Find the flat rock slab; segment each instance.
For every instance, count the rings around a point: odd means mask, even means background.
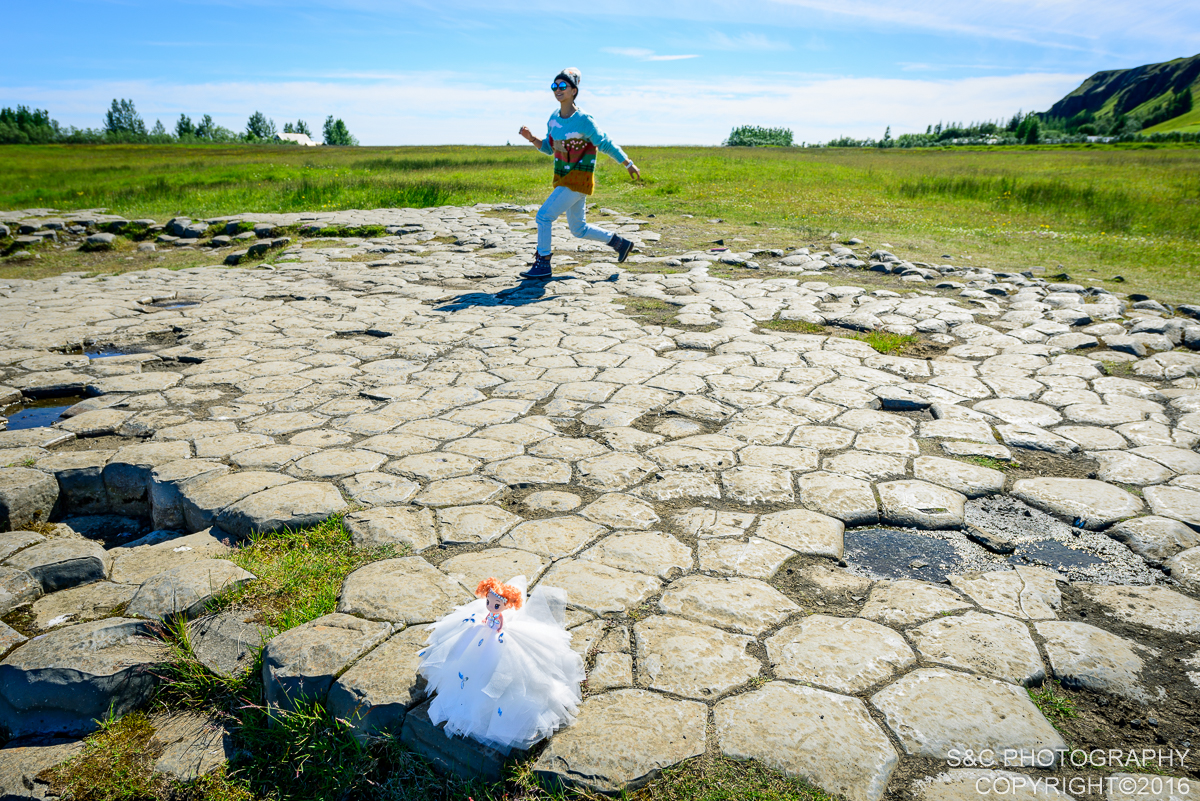
[[[248,496],[266,489],[293,482],[292,478],[262,471],[243,471],[184,483],[180,488],[181,506],[188,531],[199,531],[216,524],[218,514],[227,507]],[[221,527],[231,531],[230,527],[222,523]]]
[[[749,505],[759,504],[794,503],[795,497],[791,472],[767,468],[746,466],[727,470],[721,474],[722,485],[725,497],[734,502]]]
[[[745,542],[728,538],[701,540],[698,545],[698,558],[701,569],[728,575],[739,575],[753,578],[768,579],[775,574],[786,561],[796,555],[794,551],[762,538],[751,537]]]
[[[263,678],[267,703],[275,708],[290,709],[303,697],[324,701],[336,677],[350,663],[389,637],[393,631],[391,623],[366,621],[346,614],[334,613],[309,622],[278,635],[269,642],[263,653]]]
[[[15,801],[42,801],[59,798],[57,795],[48,795],[50,788],[49,784],[37,778],[40,773],[78,755],[83,750],[83,740],[46,737],[32,737],[13,742],[0,751],[0,798]]]
[[[497,539],[518,524],[522,522],[522,518],[496,506],[488,505],[472,505],[439,509],[437,515],[439,535],[444,544],[466,544],[489,543]]]
[[[361,548],[398,547],[406,546],[418,553],[438,543],[438,532],[433,512],[426,507],[380,507],[350,514],[343,518],[343,524],[352,537],[354,545]]]
[[[920,456],[913,461],[914,476],[920,480],[941,486],[970,498],[974,498],[1003,492],[1005,483],[1004,474],[1000,471],[967,462],[930,456]]]
[[[5,531],[26,529],[31,523],[48,521],[59,499],[59,485],[55,478],[41,471],[22,467],[0,467],[0,529]],[[26,433],[22,432],[0,432],[1,433]]]
[[[220,527],[240,537],[287,528],[296,529],[314,525],[345,509],[346,503],[338,489],[330,484],[311,482],[297,482],[275,487],[250,495],[223,509],[216,519]]]
[[[1038,686],[1045,677],[1044,665],[1026,626],[1008,617],[969,611],[963,615],[934,619],[907,632],[924,662],[953,666],[1023,686]]]
[[[914,665],[917,660],[912,650],[899,634],[881,625],[862,619],[811,615],[797,623],[786,627],[766,640],[768,656],[776,676],[800,682],[815,684],[845,693],[859,693]]]
[[[369,505],[382,505],[403,504],[410,500],[420,489],[419,484],[398,476],[377,472],[363,472],[349,477],[343,483],[347,491],[357,503]],[[299,449],[307,454],[311,449]],[[291,446],[276,446],[282,448]],[[270,449],[258,449],[265,451]]]
[[[18,531],[0,533],[0,564],[19,551],[32,545],[45,541],[46,537],[31,531]]]
[[[209,716],[192,712],[185,712],[154,721],[156,731],[150,740],[150,748],[162,749],[153,767],[154,772],[165,774],[178,781],[189,782],[204,776],[225,765],[234,754],[233,737],[223,724]]]
[[[439,565],[441,571],[468,589],[475,589],[480,581],[491,576],[504,578],[523,575],[531,582],[535,582],[550,565],[550,560],[527,551],[495,547],[479,552],[467,553],[452,557]]]
[[[557,559],[575,554],[587,544],[606,532],[605,527],[578,516],[565,516],[524,522],[512,529],[498,541],[502,546],[526,550],[553,559]]]
[[[872,696],[871,703],[884,714],[886,721],[909,755],[945,760],[955,748],[971,743],[973,749],[991,749],[997,754],[1009,749],[1041,750],[1067,748],[1063,738],[1040,713],[1023,688],[992,679],[932,668],[912,672]],[[970,714],[947,714],[948,710],[969,711]]]
[[[59,629],[22,645],[10,653],[0,664],[0,710],[13,736],[37,733],[84,733],[92,731],[109,713],[121,716],[150,700],[156,681],[153,668],[168,657],[166,647],[150,638],[151,633],[145,622],[126,618],[109,618]]]
[[[1153,659],[1159,655],[1158,651],[1085,623],[1062,621],[1046,621],[1036,624],[1037,631],[1045,640],[1045,646],[1055,677],[1066,686],[1122,696],[1144,703],[1164,696],[1161,689],[1156,693],[1149,693],[1141,675],[1145,664],[1143,657]]]
[[[0,566],[0,615],[6,615],[10,611],[20,605],[34,601],[42,595],[41,584],[29,574],[19,568]]]
[[[1153,564],[1160,564],[1170,559],[1179,552],[1200,546],[1200,533],[1179,520],[1153,515],[1142,517],[1116,524],[1106,533],[1126,545],[1134,552]]]
[[[403,716],[400,731],[400,739],[406,748],[428,759],[440,772],[454,774],[464,779],[496,782],[501,778],[505,761],[510,757],[518,757],[525,752],[516,752],[506,755],[472,738],[466,738],[456,735],[448,736],[444,729],[444,724],[434,724],[428,714],[429,702],[425,702]]]
[[[139,584],[168,569],[190,563],[223,555],[229,552],[230,544],[219,538],[211,528],[193,534],[165,539],[140,545],[131,542],[132,547],[119,547],[111,550],[112,564],[110,579],[115,582],[127,584]]]
[[[562,589],[566,592],[568,605],[581,609],[596,615],[625,612],[638,606],[661,590],[661,582],[653,576],[621,570],[597,562],[567,559],[555,563],[542,579],[541,584]]]
[[[828,793],[854,801],[880,801],[899,759],[887,737],[873,721],[861,700],[810,687],[771,682],[761,689],[717,702],[714,712],[717,738],[722,755],[738,760],[754,759],[768,767],[811,782]]]
[[[109,557],[99,543],[80,538],[55,537],[21,551],[9,559],[4,565],[27,572],[40,585],[42,592],[49,593],[68,588],[103,580],[109,576]]]
[[[580,511],[581,515],[596,523],[613,528],[623,528],[649,530],[659,522],[659,517],[651,505],[637,498],[620,493],[611,493],[602,496]]]
[[[827,557],[840,560],[843,555],[843,539],[845,524],[833,517],[803,509],[792,509],[786,511],[762,515],[755,531],[756,536],[783,546],[802,555]]]
[[[1192,635],[1200,634],[1200,602],[1162,586],[1113,586],[1078,583],[1077,587],[1092,601],[1102,607],[1105,614],[1124,622],[1177,634]]]
[[[879,520],[879,512],[874,492],[869,482],[841,474],[824,472],[815,472],[802,475],[796,479],[801,503],[809,509],[843,521],[846,525],[857,526],[868,525]]]
[[[872,587],[866,603],[858,616],[890,626],[904,626],[924,622],[940,615],[970,608],[970,604],[959,595],[950,589],[927,583],[913,580],[879,581]]]
[[[608,794],[616,794],[637,789],[657,777],[663,769],[705,752],[707,708],[699,702],[676,700],[640,689],[624,689],[586,697],[573,725],[557,732],[532,767],[540,776],[553,782]]]
[[[1200,529],[1200,493],[1180,487],[1168,486],[1164,487],[1150,487],[1145,490],[1145,497],[1155,515],[1179,520],[1195,528]]]
[[[704,576],[688,576],[672,583],[663,594],[658,605],[660,611],[666,614],[755,636],[782,623],[793,614],[800,612],[801,608],[776,589],[763,581],[746,578],[719,578]]]
[[[127,614],[131,616],[164,621],[173,617],[194,617],[202,614],[207,603],[218,595],[235,589],[256,577],[230,561],[222,559],[206,559],[170,568],[150,578],[143,583],[127,606]]]
[[[14,648],[29,639],[3,622],[0,622],[0,659]]]
[[[1018,479],[1013,485],[1011,494],[1033,506],[1081,528],[1100,530],[1113,523],[1139,514],[1143,508],[1142,501],[1127,491],[1103,482],[1089,479],[1059,478]],[[1163,514],[1156,509],[1156,514]]]
[[[421,557],[412,556],[378,561],[366,565],[349,574],[343,583],[337,608],[340,613],[360,616],[369,619],[409,625],[433,622],[456,607],[473,599],[465,587],[436,569]]]
[[[1200,592],[1200,547],[1195,547],[1178,553],[1167,562],[1166,567],[1170,572],[1171,577],[1193,592]]]
[[[103,618],[112,614],[116,609],[130,601],[138,589],[137,585],[117,584],[106,581],[100,581],[45,595],[33,604],[32,611],[35,625],[40,629],[45,630],[69,623],[78,623]]]
[[[703,700],[714,699],[758,675],[761,669],[759,661],[745,651],[753,637],[733,634],[688,620],[658,614],[638,622],[634,629],[639,668],[639,683],[649,688]]]
[[[1061,578],[1057,573],[1046,569],[1019,565],[1015,570],[1007,571],[1003,570],[952,575],[949,579],[951,585],[962,592],[982,608],[1017,618],[1035,620],[1054,619],[1061,604],[1061,593],[1057,585]]]
[[[328,710],[335,716],[346,720],[360,738],[390,733],[399,734],[407,712],[424,698],[424,681],[417,673],[421,652],[428,635],[426,627],[413,627],[394,635],[356,663],[332,685],[328,698]]]
[[[622,570],[653,575],[665,580],[669,580],[691,570],[693,563],[692,549],[672,536],[658,532],[635,532],[609,535],[579,555],[579,560],[594,561]]]
[[[964,522],[964,509],[966,498],[963,494],[925,481],[904,480],[877,484],[881,506],[881,516],[884,522],[894,525],[924,529],[960,529]]]
[[[258,613],[253,610],[220,613],[195,619],[188,623],[188,631],[193,653],[198,660],[217,675],[233,678],[243,673],[251,667],[258,652],[275,633],[273,629],[253,621]]]

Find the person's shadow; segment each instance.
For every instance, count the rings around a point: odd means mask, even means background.
[[[436,310],[451,312],[464,310],[473,307],[520,306],[543,302],[555,296],[553,292],[548,292],[549,287],[553,282],[574,279],[578,276],[563,276],[540,280],[524,279],[516,286],[493,293],[474,292],[466,293],[435,307]]]

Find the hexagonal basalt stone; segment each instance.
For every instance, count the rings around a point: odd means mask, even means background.
[[[544,779],[608,794],[637,789],[658,776],[662,769],[705,752],[707,709],[699,702],[674,700],[640,689],[623,689],[585,698],[574,724],[557,732],[534,765],[534,770]]]
[[[1103,608],[1104,613],[1116,619],[1132,624],[1174,633],[1193,636],[1200,634],[1200,602],[1162,586],[1109,586],[1080,583],[1075,585],[1089,599]]]
[[[618,569],[654,575],[668,580],[691,569],[693,561],[691,549],[673,537],[659,532],[636,532],[609,535],[579,555],[579,559],[599,562]]]
[[[717,578],[705,576],[689,576],[673,582],[663,594],[658,605],[660,612],[756,636],[802,610],[775,588],[759,580],[744,578]]]
[[[869,598],[858,616],[890,626],[902,626],[926,621],[942,614],[968,609],[970,605],[961,596],[949,589],[924,582],[912,580],[879,581],[872,587]]]
[[[606,531],[604,527],[578,516],[566,516],[524,522],[512,529],[500,539],[499,543],[505,546],[530,551],[554,559],[574,554]]]
[[[289,473],[300,478],[327,479],[338,479],[358,473],[375,471],[387,461],[387,457],[373,451],[358,449],[331,449],[315,453],[299,459],[288,468]]]
[[[706,700],[716,698],[759,674],[761,666],[757,659],[745,652],[753,637],[731,634],[715,628],[679,618],[656,615],[636,623],[634,629],[639,669],[638,683],[643,686],[683,696]]]
[[[437,514],[442,542],[446,544],[464,544],[489,543],[497,539],[517,524],[522,522],[522,518],[496,506],[484,505],[474,505],[439,509]]]
[[[111,509],[114,513],[145,517],[149,512],[149,488],[153,468],[178,460],[188,459],[191,455],[191,446],[185,441],[170,442],[154,442],[127,446],[119,449],[103,468],[102,477]]]
[[[485,473],[512,487],[526,487],[543,484],[566,484],[570,482],[572,474],[571,466],[565,462],[529,456],[518,456],[504,461],[491,463],[484,469]]]
[[[36,628],[43,630],[54,628],[68,622],[79,623],[109,617],[117,609],[128,603],[138,589],[137,585],[117,584],[106,581],[100,581],[45,595],[33,604],[31,610]]]
[[[421,659],[418,655],[428,635],[426,627],[413,627],[394,635],[356,663],[333,683],[328,696],[328,708],[331,714],[348,721],[356,736],[366,737],[389,733],[398,734],[408,709],[423,700],[422,681],[416,672]]]
[[[259,614],[256,609],[219,613],[194,619],[188,623],[188,632],[191,646],[196,659],[214,673],[229,678],[239,676],[251,667],[260,648],[275,635],[275,630],[253,621]]]
[[[235,589],[256,577],[230,561],[221,559],[207,559],[173,567],[146,580],[129,603],[127,612],[130,616],[161,620],[178,616],[191,617],[199,615],[211,599],[223,592]]]
[[[378,472],[363,472],[349,477],[342,483],[346,490],[355,501],[361,504],[376,505],[386,505],[407,503],[421,488],[417,483],[401,477]]]
[[[822,556],[838,559],[843,557],[843,537],[845,525],[841,521],[831,517],[803,509],[794,509],[761,516],[756,532],[756,536],[786,547],[800,554],[811,556]]]
[[[758,467],[740,467],[722,472],[721,477],[725,497],[730,500],[748,505],[759,504],[790,503],[794,502],[795,496],[792,484],[792,474],[787,471]]]
[[[824,472],[814,472],[799,476],[797,480],[801,503],[807,508],[841,520],[846,524],[854,526],[865,525],[876,522],[879,517],[879,511],[871,484],[863,480],[840,474]]]
[[[884,483],[877,486],[881,504],[883,522],[894,525],[926,529],[959,529],[963,524],[966,498],[962,494],[922,481],[906,480]]]
[[[648,530],[660,521],[659,517],[652,506],[634,497],[620,493],[611,493],[602,496],[579,512],[591,521],[613,528],[624,528]]]
[[[1200,546],[1200,533],[1180,521],[1164,517],[1146,516],[1116,524],[1105,533],[1125,544],[1133,551],[1151,563],[1160,564],[1166,561],[1179,552]]]
[[[636,607],[661,590],[661,583],[653,576],[616,569],[599,563],[565,558],[555,563],[542,579],[540,583],[550,587],[557,587],[566,591],[568,605],[597,615],[623,612]]]
[[[479,460],[455,453],[438,452],[411,455],[392,462],[387,467],[387,471],[426,481],[436,481],[473,474],[480,466]]]
[[[416,553],[438,544],[437,528],[432,510],[418,507],[378,507],[348,515],[343,520],[343,524],[351,535],[356,548],[377,548],[387,546],[408,546]]]
[[[1045,646],[1055,677],[1066,686],[1118,695],[1144,703],[1164,696],[1161,687],[1156,694],[1148,692],[1141,675],[1145,665],[1143,657],[1153,659],[1159,656],[1159,651],[1084,623],[1064,621],[1044,621],[1036,624],[1037,631],[1045,640]]]
[[[24,530],[30,523],[47,521],[53,512],[59,497],[59,485],[55,478],[41,471],[20,467],[1,467],[0,472],[0,530]]]
[[[1061,602],[1061,593],[1056,585],[1061,578],[1057,573],[1045,569],[1019,565],[1014,571],[993,571],[949,576],[950,583],[969,597],[983,608],[1013,617],[1028,619],[1054,619]]]
[[[156,682],[153,668],[167,658],[166,647],[151,638],[146,622],[123,618],[109,618],[60,629],[28,642],[14,650],[0,664],[0,711],[12,736],[48,732],[81,733],[92,731],[108,714],[123,715],[149,700]]]
[[[1200,528],[1200,493],[1181,487],[1168,486],[1170,487],[1152,487],[1145,490],[1145,496],[1154,514],[1163,517],[1179,520],[1195,528]]]
[[[216,521],[218,514],[226,508],[248,496],[266,489],[293,482],[294,479],[273,473],[246,471],[183,484],[180,490],[183,514],[188,530],[197,531],[211,527]],[[222,525],[227,530],[232,530],[228,526]]]
[[[103,580],[108,577],[110,558],[99,543],[83,539],[57,537],[27,548],[7,560],[6,566],[25,571],[40,584],[42,592],[48,593],[80,585]]]
[[[636,454],[619,452],[586,459],[578,462],[579,482],[582,486],[597,490],[616,491],[623,490],[638,483],[655,469],[654,463]]]
[[[217,523],[223,528],[238,536],[247,537],[254,533],[274,531],[285,527],[297,529],[316,524],[345,509],[347,503],[334,485],[314,482],[295,482],[270,488],[250,495],[223,509],[217,517]]]
[[[349,615],[336,613],[321,617],[278,635],[268,643],[263,652],[263,678],[267,703],[273,707],[289,710],[304,697],[324,701],[337,675],[349,664],[390,636],[394,629],[390,623],[366,621]]]
[[[488,503],[505,492],[506,486],[491,479],[475,475],[432,482],[413,499],[413,503],[434,507],[456,506]]]
[[[467,588],[474,589],[482,579],[493,576],[504,579],[512,576],[525,575],[530,582],[535,582],[551,564],[550,560],[527,551],[494,547],[483,551],[461,554],[446,560],[438,566],[441,571]]]
[[[1055,478],[1019,479],[1013,486],[1011,494],[1033,506],[1067,521],[1078,527],[1096,530],[1102,529],[1114,522],[1140,513],[1144,507],[1142,501],[1126,491],[1103,482],[1087,479]],[[1156,509],[1155,514],[1162,514]]]
[[[343,583],[337,608],[340,613],[356,615],[373,620],[380,620],[409,625],[433,622],[454,608],[472,600],[466,588],[436,569],[422,558],[414,556],[377,561],[366,565],[349,574]]]
[[[139,585],[151,577],[176,566],[218,556],[230,551],[230,544],[219,538],[220,530],[207,529],[187,536],[157,538],[152,535],[111,550],[107,554],[113,559],[109,579],[118,583]]]
[[[37,468],[53,474],[58,482],[60,490],[59,502],[65,513],[74,515],[103,514],[109,511],[110,505],[102,477],[102,470],[114,452],[110,450],[97,451],[71,451],[54,453],[38,461]]]
[[[902,637],[886,627],[861,619],[812,615],[795,624],[785,627],[766,641],[769,659],[777,676],[802,682],[816,684],[846,693],[859,693],[871,686],[885,680],[915,664],[915,656]]]
[[[1033,751],[1064,749],[1066,745],[1062,737],[1040,713],[1023,688],[995,680],[938,669],[918,669],[871,696],[871,703],[883,713],[888,725],[896,735],[908,754],[942,760],[949,759],[952,750],[969,743],[974,750],[989,749],[999,754],[1007,749]],[[948,710],[959,710],[970,714],[947,714]]]
[[[759,690],[719,701],[714,712],[718,740],[722,754],[737,760],[754,759],[773,769],[806,779],[831,794],[855,801],[880,801],[899,759],[886,736],[872,720],[863,701],[814,688],[771,682]]]
[[[935,619],[911,630],[909,634],[923,660],[927,662],[962,668],[1015,684],[1037,686],[1045,677],[1045,669],[1037,649],[1025,625],[1007,617],[969,611],[965,615]]]
[[[20,605],[34,601],[42,595],[41,583],[24,571],[13,567],[0,566],[0,615],[5,615],[10,611]]]
[[[941,486],[970,498],[1003,492],[1005,481],[1004,474],[999,471],[953,459],[946,459],[930,456],[920,456],[913,461],[913,472],[917,479]]]
[[[1167,562],[1166,567],[1170,572],[1171,577],[1193,592],[1200,591],[1200,547],[1195,547],[1178,553]]]
[[[0,797],[17,801],[45,801],[56,797],[47,793],[50,789],[50,782],[39,778],[39,774],[76,756],[84,748],[84,740],[77,738],[38,738],[19,740],[6,746],[0,753]]]
[[[763,579],[772,577],[786,561],[795,556],[795,552],[769,541],[752,536],[745,542],[729,538],[701,540],[698,546],[698,556],[701,569],[728,575],[737,575]]]

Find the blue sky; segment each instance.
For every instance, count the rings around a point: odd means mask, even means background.
[[[923,130],[929,122],[1007,117],[1019,109],[1043,110],[1093,72],[1194,55],[1200,51],[1200,4],[1193,2],[1090,0],[904,0],[764,0],[760,2],[609,0],[574,2],[535,0],[443,0],[436,2],[243,0],[154,3],[142,0],[7,3],[5,45],[0,50],[0,106],[22,104],[48,109],[62,124],[97,128],[113,97],[131,97],[149,124],[160,118],[170,129],[180,113],[209,114],[226,127],[241,130],[256,109],[278,122],[303,118],[318,132],[326,114],[341,117],[363,144],[504,144],[526,123],[539,135],[554,104],[548,85],[561,67],[576,66],[584,73],[580,103],[619,144],[716,144],[740,123],[791,127],[798,141],[824,141],[844,134],[861,137]]]

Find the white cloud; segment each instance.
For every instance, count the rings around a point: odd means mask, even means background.
[[[653,50],[640,48],[602,47],[602,52],[628,57],[643,61],[672,61],[699,58],[698,54],[680,54],[676,55],[658,54]]]
[[[717,50],[740,51],[776,51],[791,50],[792,46],[788,42],[773,40],[761,34],[747,32],[732,36],[718,30],[709,36],[709,46]]]
[[[622,85],[604,75],[590,82],[580,104],[620,144],[717,144],[736,126],[746,124],[791,127],[797,141],[825,141],[842,135],[879,137],[888,125],[894,134],[917,131],[939,121],[1006,118],[1019,109],[1044,109],[1079,84],[1085,75],[1032,73],[1005,76],[971,77],[947,80],[788,75],[752,79],[631,81]],[[462,102],[461,86],[466,79],[477,83],[479,77],[444,73],[405,73],[378,80],[300,80],[182,84],[143,82],[94,82],[52,86],[0,86],[0,105],[22,102],[49,109],[59,122],[84,127],[98,127],[112,97],[132,97],[149,125],[158,117],[168,124],[182,112],[194,117],[209,112],[219,124],[241,131],[250,113],[259,109],[278,123],[301,118],[317,129],[328,113],[344,119],[352,133],[367,145],[444,144],[497,144],[520,141],[516,131],[525,124],[537,132],[554,107],[545,91],[491,84],[478,87],[468,105]]]

